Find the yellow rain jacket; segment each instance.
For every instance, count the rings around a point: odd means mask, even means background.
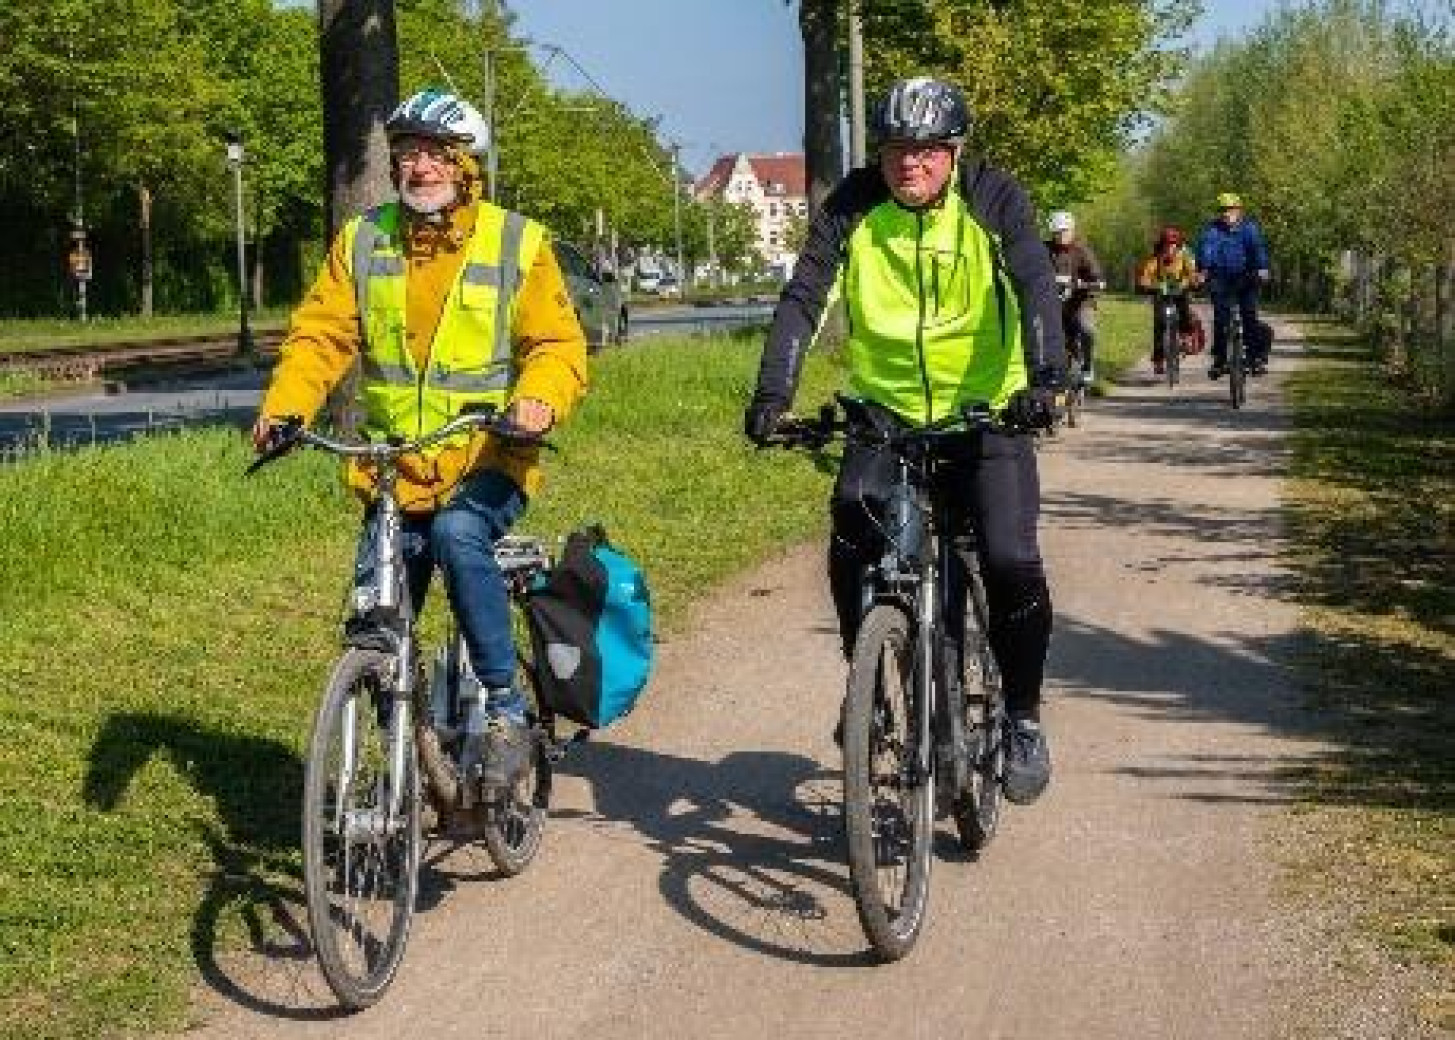
[[[351,222],[334,242],[314,286],[295,313],[260,412],[270,418],[297,414],[310,422],[365,349],[351,255],[356,222]],[[551,407],[558,424],[580,398],[586,386],[586,343],[552,250],[542,241],[509,307],[509,336],[513,365],[503,400],[534,399]],[[458,309],[473,287],[462,285],[462,275],[478,224],[498,230],[501,212],[488,202],[473,201],[452,211],[448,224],[414,226],[398,245],[404,264],[403,341],[413,373],[429,373],[440,329],[460,329]],[[507,473],[529,496],[537,491],[541,480],[537,449],[508,448],[484,433],[425,456],[406,457],[397,489],[404,510],[429,512],[443,506],[465,475],[489,468]],[[421,423],[433,429],[451,417],[427,406],[409,428],[390,432],[416,437]],[[373,492],[368,474],[355,466],[349,467],[349,484],[365,498]],[[478,348],[486,361],[493,355],[494,344],[482,341]],[[457,357],[462,347],[456,338],[449,353]],[[422,374],[419,400],[428,400]]]

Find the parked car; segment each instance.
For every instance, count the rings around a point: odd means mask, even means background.
[[[665,297],[680,295],[681,289],[680,283],[675,275],[668,273],[663,273],[658,280],[656,290],[657,295]]]
[[[573,305],[591,350],[595,351],[606,345],[622,343],[627,336],[629,318],[626,301],[619,282],[612,271],[598,268],[579,247],[567,242],[556,240],[553,245]]]

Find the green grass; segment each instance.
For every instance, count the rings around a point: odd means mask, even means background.
[[[156,316],[147,320],[135,317],[115,318],[95,318],[83,323],[74,320],[52,319],[21,320],[15,319],[0,320],[0,354],[72,346],[84,346],[196,335],[232,333],[238,328],[239,318],[236,313]],[[280,329],[286,324],[287,310],[273,308],[252,315],[250,323],[254,331]]]
[[[1329,324],[1309,326],[1309,347],[1319,363],[1288,380],[1296,421],[1291,533],[1310,646],[1300,666],[1340,749],[1308,777],[1308,795],[1316,809],[1311,824],[1319,852],[1312,870],[1330,897],[1354,908],[1370,934],[1396,955],[1432,966],[1438,981],[1423,1010],[1427,1017],[1455,1029],[1455,579],[1455,424],[1449,415],[1422,409],[1377,367],[1364,344]]]
[[[261,928],[279,938],[270,907],[301,905],[297,823],[305,732],[335,641],[357,518],[332,461],[302,454],[245,481],[246,450],[236,432],[215,430],[37,459],[0,470],[0,618],[0,894],[0,1036],[92,1036],[184,1027],[198,971]],[[595,360],[593,393],[560,437],[561,452],[549,462],[549,484],[520,529],[555,534],[596,519],[645,563],[668,632],[681,625],[687,605],[729,574],[822,529],[827,479],[804,457],[749,449],[738,433],[759,350],[756,338],[648,342]],[[835,377],[827,360],[814,358],[800,400],[824,400]]]
[[[1133,296],[1107,295],[1098,299],[1096,360],[1097,380],[1091,391],[1098,395],[1105,394],[1110,384],[1150,354],[1152,311],[1145,299]]]

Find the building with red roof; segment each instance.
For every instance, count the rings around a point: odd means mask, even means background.
[[[789,221],[795,217],[807,219],[806,166],[802,153],[747,154],[735,153],[719,157],[708,172],[693,188],[698,200],[713,199],[750,206],[757,216],[759,250],[768,265],[786,277],[796,260],[796,253],[787,235]]]

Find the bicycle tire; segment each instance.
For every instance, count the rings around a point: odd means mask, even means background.
[[[387,711],[392,711],[391,679],[392,657],[377,650],[354,648],[336,662],[315,719],[305,771],[303,834],[306,903],[316,956],[328,985],[343,1006],[354,1011],[373,1005],[390,985],[402,960],[415,906],[420,858],[420,791],[412,727],[404,730],[405,751],[402,775],[396,775],[390,763]],[[400,811],[393,820],[387,808],[397,787]],[[345,763],[352,762],[352,777],[343,782]]]
[[[1004,763],[1003,725],[1005,716],[1000,676],[988,638],[988,609],[980,580],[972,576],[966,622],[962,678],[964,697],[966,741],[970,752],[969,789],[958,794],[951,810],[962,848],[973,853],[983,850],[995,836],[1001,816],[1002,802],[1001,780]]]
[[[1173,315],[1167,315],[1168,320],[1164,324],[1163,359],[1168,388],[1174,388],[1178,383],[1180,378],[1181,344],[1175,327],[1172,323]]]
[[[1240,320],[1235,318],[1230,326],[1227,358],[1231,406],[1235,409],[1241,408],[1246,401],[1246,379],[1243,334]]]
[[[924,710],[915,691],[916,647],[909,616],[897,606],[881,604],[867,613],[856,641],[843,710],[843,811],[852,889],[861,926],[874,951],[887,961],[899,960],[913,948],[925,921],[932,847],[934,776],[916,776],[916,712]],[[891,796],[881,799],[875,781],[881,781]],[[883,881],[891,882],[887,895]]]
[[[527,868],[539,850],[543,837],[552,784],[551,764],[546,754],[544,733],[532,729],[531,763],[503,800],[488,807],[486,820],[481,835],[489,856],[499,871],[507,877],[517,876]],[[534,684],[527,667],[518,669],[518,684],[534,698]]]
[[[1080,420],[1080,415],[1084,394],[1084,387],[1078,384],[1070,388],[1066,398],[1065,411],[1065,421],[1068,428],[1074,429],[1078,427]],[[1080,376],[1073,374],[1073,380]]]

